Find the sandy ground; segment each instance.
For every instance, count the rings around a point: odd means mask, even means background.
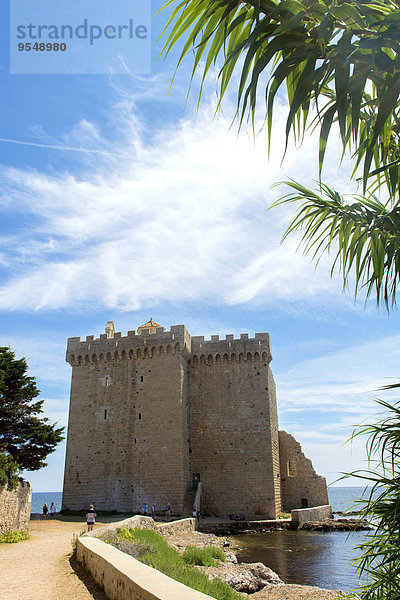
[[[85,531],[86,525],[79,517],[64,517],[51,520],[32,519],[30,527],[31,539],[17,544],[0,544],[0,600],[108,600],[107,596],[103,593],[91,577],[71,559],[73,535]],[[308,586],[287,585],[267,588],[249,596],[242,595],[252,600],[333,600],[339,596],[338,592]],[[187,545],[221,545],[224,540],[208,534],[195,533],[191,534],[187,533],[168,537],[168,542],[181,550]],[[96,528],[102,527],[105,523],[121,520],[121,517],[103,518],[96,524]]]
[[[86,525],[81,518],[72,517],[52,520],[31,520],[30,529],[31,539],[15,544],[0,544],[0,600],[108,600],[105,595],[91,578],[75,564],[71,561],[72,543],[73,534],[78,534],[85,531]],[[96,526],[100,526],[106,521],[102,519]]]

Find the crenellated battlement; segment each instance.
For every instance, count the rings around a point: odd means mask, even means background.
[[[171,326],[170,331],[166,331],[161,327],[156,329],[156,333],[150,333],[147,329],[142,329],[139,335],[134,330],[128,331],[126,336],[122,336],[122,332],[113,332],[112,337],[106,333],[102,334],[97,338],[93,335],[86,336],[85,341],[78,337],[68,338],[66,356],[66,361],[73,366],[90,363],[96,361],[153,356],[164,352],[169,354],[183,351],[190,352],[190,335],[184,325]]]
[[[205,340],[203,336],[191,336],[191,353],[193,361],[208,362],[212,360],[216,362],[223,361],[248,360],[252,358],[256,360],[259,358],[269,363],[272,359],[270,337],[268,333],[256,333],[254,338],[249,338],[247,333],[242,333],[239,338],[235,339],[233,334],[227,334],[224,339],[220,339],[218,335],[212,335],[210,340]]]
[[[256,333],[254,338],[249,338],[248,333],[242,333],[239,338],[235,338],[233,334],[227,334],[224,339],[220,339],[218,335],[211,335],[210,340],[205,340],[204,336],[190,336],[184,325],[171,326],[170,330],[166,331],[161,327],[156,329],[155,333],[150,333],[150,330],[142,328],[138,335],[134,330],[128,331],[126,336],[114,331],[112,322],[107,323],[106,332],[97,338],[93,335],[88,335],[84,341],[79,337],[68,338],[66,360],[73,366],[92,363],[96,361],[106,361],[132,358],[136,359],[183,352],[193,359],[192,364],[196,364],[197,359],[201,362],[210,363],[211,358],[215,361],[230,359],[230,361],[241,360],[260,359],[269,363],[272,359],[269,333]]]

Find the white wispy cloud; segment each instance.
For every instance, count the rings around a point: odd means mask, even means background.
[[[331,482],[337,479],[342,472],[350,472],[368,467],[365,448],[366,438],[357,438],[351,443],[346,443],[359,425],[373,423],[383,415],[383,409],[372,399],[379,398],[389,401],[398,399],[397,391],[383,391],[378,388],[398,381],[398,368],[400,356],[400,335],[394,335],[336,351],[324,352],[317,358],[301,361],[293,368],[276,373],[280,420],[283,427],[296,437],[301,444],[307,456],[312,458],[314,466],[318,471],[326,474]],[[342,485],[358,485],[357,479],[342,481]]]
[[[1,169],[3,191],[0,207],[5,211],[16,210],[33,217],[33,225],[14,236],[4,237],[1,250],[7,254],[9,270],[0,292],[0,308],[30,310],[78,307],[89,301],[94,305],[129,310],[164,301],[206,300],[211,297],[218,303],[233,304],[259,302],[270,306],[285,299],[301,298],[310,301],[341,302],[341,283],[329,280],[327,267],[315,271],[309,260],[296,251],[296,240],[279,247],[280,237],[288,220],[288,208],[265,212],[267,205],[277,198],[278,191],[268,189],[271,184],[288,176],[300,177],[307,182],[316,176],[315,163],[309,157],[316,152],[316,139],[306,139],[300,153],[290,150],[281,169],[283,111],[278,112],[276,129],[272,138],[272,153],[268,163],[265,134],[261,134],[255,139],[230,129],[230,117],[212,118],[212,109],[206,105],[196,118],[189,117],[173,124],[169,123],[147,136],[133,104],[122,98],[110,116],[118,133],[112,140],[107,140],[95,125],[86,120],[77,125],[62,141],[86,147],[90,153],[97,147],[115,156],[91,156],[78,176],[67,172],[50,175],[37,171],[18,169]],[[329,286],[330,295],[321,300]]]
[[[19,145],[30,146],[41,148],[52,149],[64,151],[78,152],[98,154],[108,156],[122,156],[127,157],[123,154],[112,153],[96,149],[77,147],[64,146],[60,145],[45,144],[27,141],[21,140],[17,140],[6,138],[0,138],[0,142]]]
[[[340,410],[345,412],[365,414],[365,407],[371,408],[370,398],[377,397],[383,393],[377,389],[393,382],[398,374],[398,368],[400,356],[400,335],[394,335],[393,337],[377,339],[360,345],[326,353],[319,357],[299,362],[295,367],[278,374],[281,407],[287,411],[302,409],[306,406],[313,410],[334,411]],[[391,393],[385,392],[386,396]]]

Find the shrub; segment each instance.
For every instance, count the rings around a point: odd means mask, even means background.
[[[216,563],[216,559],[225,562],[226,559],[224,551],[220,547],[211,546],[203,548],[192,546],[188,546],[185,550],[182,556],[184,563],[188,565],[214,566]]]
[[[25,540],[30,539],[30,535],[25,531],[17,530],[0,535],[0,543],[16,543]]]
[[[116,531],[115,530],[107,531],[99,538],[112,545],[123,552],[141,561],[144,555],[154,553],[154,548],[152,544],[147,542],[142,543],[133,541],[133,538],[129,530],[125,528],[121,528]]]

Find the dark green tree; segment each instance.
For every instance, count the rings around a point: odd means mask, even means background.
[[[39,395],[40,391],[36,386],[35,378],[27,374],[28,367],[25,358],[17,359],[14,352],[9,347],[0,347],[0,452],[6,455],[22,470],[34,471],[46,466],[45,458],[52,452],[63,438],[63,428],[50,423],[48,418],[41,416],[43,412],[43,400],[35,400]]]

